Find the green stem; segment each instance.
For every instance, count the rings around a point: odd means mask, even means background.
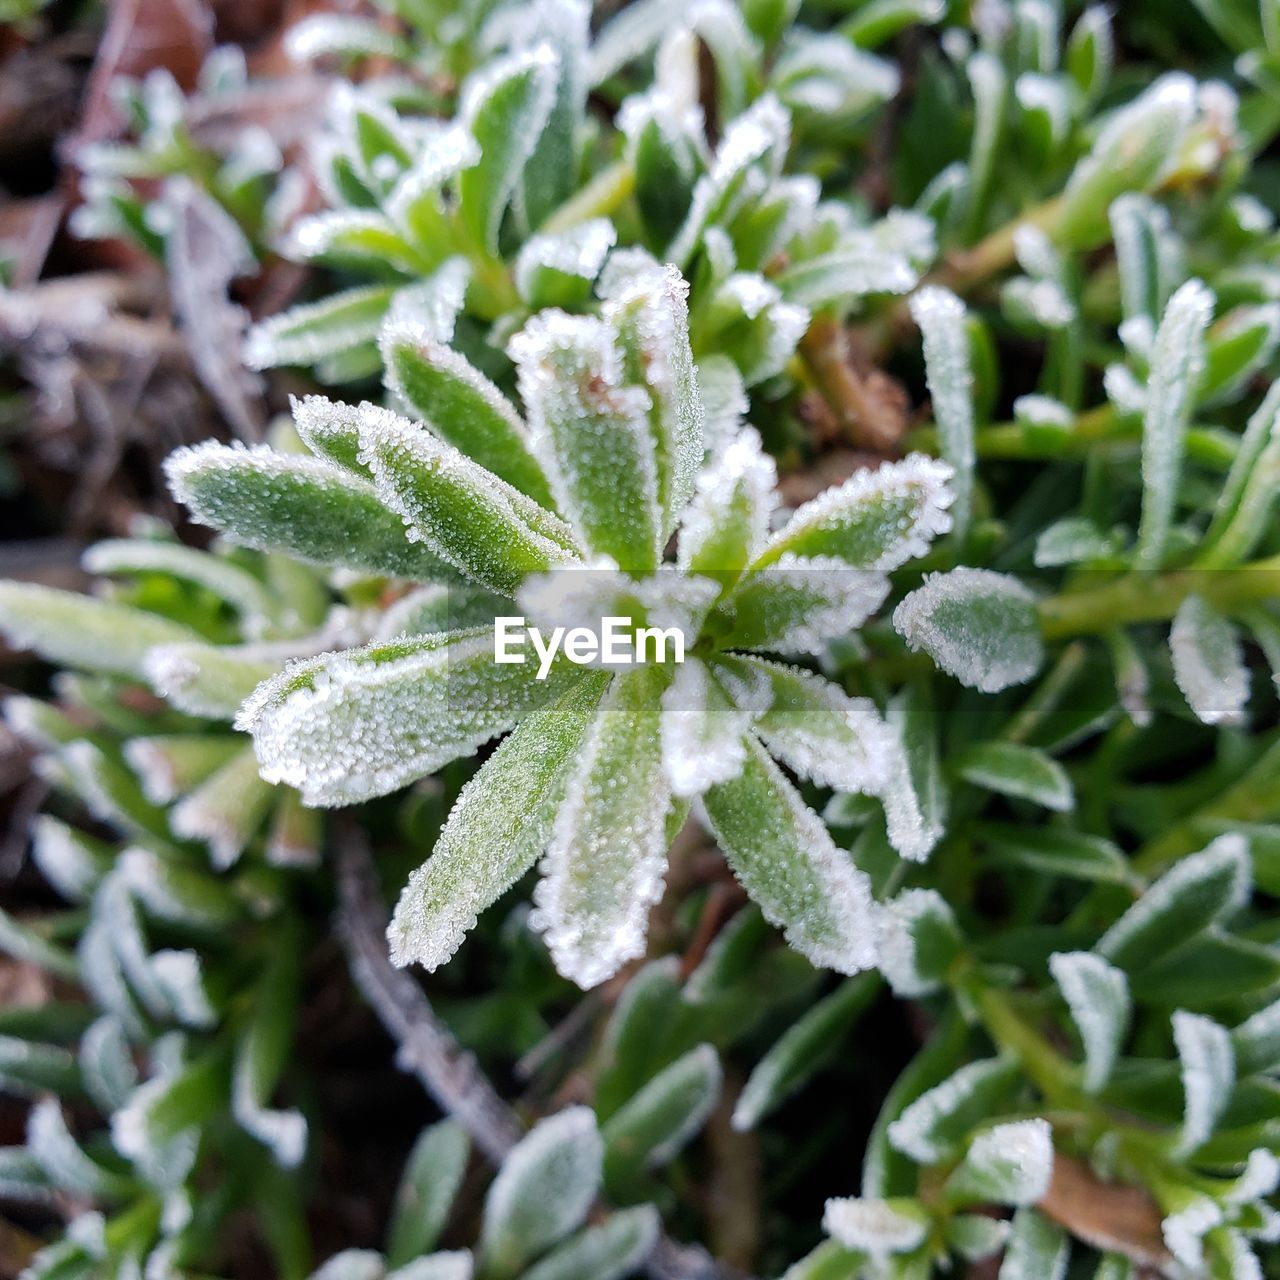
[[[985,985],[976,995],[976,1006],[986,1030],[999,1049],[1015,1057],[1044,1098],[1052,1105],[1077,1110],[1081,1107],[1082,1096],[1074,1083],[1078,1072],[1073,1064],[1059,1053],[1018,1013],[1004,990]]]
[[[611,215],[622,206],[634,191],[636,178],[634,169],[628,161],[620,160],[604,169],[574,195],[551,214],[539,229],[539,233],[552,234],[569,230],[592,218]]]
[[[1197,595],[1223,610],[1280,596],[1280,555],[1234,569],[1212,570],[1177,570],[1164,573],[1130,573],[1101,587],[1049,597],[1039,604],[1042,633],[1051,640],[1080,635],[1096,635],[1127,624],[1170,619],[1188,596]]]

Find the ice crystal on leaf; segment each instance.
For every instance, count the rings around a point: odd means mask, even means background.
[[[435,331],[391,316],[379,330],[389,390],[422,424],[367,402],[352,406],[312,396],[294,404],[298,432],[314,458],[204,446],[170,462],[174,490],[235,541],[421,582],[466,580],[476,587],[418,587],[390,609],[370,645],[295,659],[246,697],[235,723],[250,732],[263,778],[297,788],[306,805],[343,805],[390,792],[514,729],[462,793],[431,857],[406,888],[389,933],[396,962],[444,963],[478,915],[542,858],[533,918],[561,972],[590,987],[643,951],[648,911],[661,893],[668,841],[697,797],[737,876],[796,948],[817,963],[854,973],[876,961],[870,881],[837,846],[768,753],[817,785],[880,798],[891,840],[906,857],[923,857],[938,835],[922,814],[902,741],[874,704],[800,669],[750,656],[751,651],[815,653],[868,618],[889,593],[889,575],[950,529],[949,466],[917,456],[861,473],[802,506],[774,533],[776,471],[753,430],[743,427],[707,458],[703,398],[691,353],[685,281],[638,250],[615,252],[599,275],[599,314],[541,310],[510,341],[519,408]],[[512,606],[549,633],[615,618],[683,635],[685,663],[580,666],[560,652],[545,665],[495,662],[487,620]],[[253,664],[168,637],[149,669],[167,691],[190,685],[218,710],[244,693]],[[216,773],[181,802],[174,821],[229,862],[258,819],[219,806]],[[779,138],[767,100],[724,141],[722,178],[767,157]],[[587,280],[612,237],[591,232],[586,245],[543,244],[538,265]],[[228,577],[223,592],[245,608],[267,606]],[[911,221],[899,219],[906,252],[918,237]],[[671,532],[678,532],[676,564],[662,562]]]

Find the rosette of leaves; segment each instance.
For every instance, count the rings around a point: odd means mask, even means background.
[[[0,948],[88,996],[6,1011],[0,1080],[5,1091],[34,1097],[25,1147],[4,1149],[0,1182],[7,1198],[50,1208],[64,1198],[98,1207],[32,1263],[31,1276],[98,1275],[104,1266],[188,1265],[205,1256],[227,1216],[270,1200],[277,1208],[261,1215],[267,1231],[294,1232],[298,1190],[294,1179],[308,1147],[308,1124],[299,1110],[274,1105],[290,1057],[305,933],[294,899],[298,868],[317,864],[322,836],[318,816],[302,807],[297,794],[261,781],[250,744],[229,723],[245,693],[291,653],[314,651],[330,593],[314,575],[288,562],[239,551],[198,552],[148,528],[141,536],[99,543],[86,554],[86,569],[114,580],[97,598],[12,581],[0,584],[0,623],[10,640],[61,666],[50,703],[14,694],[5,704],[8,725],[36,749],[36,769],[53,791],[48,810],[33,823],[34,863],[68,906],[27,925],[4,916]],[[210,1201],[200,1189],[212,1177],[224,1190]],[[102,1126],[68,1119],[97,1111]]]
[[[450,263],[466,320],[457,339],[484,366],[487,356],[475,330],[477,322],[509,335],[539,308],[590,309],[592,282],[614,244],[638,245],[687,270],[692,288],[689,333],[717,402],[732,407],[751,386],[782,373],[816,308],[848,309],[865,299],[906,292],[934,254],[930,219],[903,209],[872,223],[848,200],[821,201],[821,186],[811,174],[784,172],[818,113],[849,123],[894,91],[893,68],[834,35],[782,41],[782,26],[715,0],[692,7],[635,5],[591,37],[588,6],[575,0],[541,0],[497,10],[480,45],[494,53],[464,77],[452,119],[427,117],[400,77],[338,85],[312,161],[328,207],[294,222],[285,251],[298,259],[371,276],[372,283],[326,295],[266,320],[249,333],[245,357],[253,367],[310,364],[325,382],[351,381],[378,371],[377,337],[386,318],[430,308],[419,282]],[[342,23],[323,17],[303,21],[294,44],[329,56],[338,50]],[[700,101],[699,47],[711,49],[720,128],[709,130]],[[587,115],[588,92],[608,92],[617,105],[614,124],[602,130]],[[654,82],[632,71],[656,64]]]
[[[452,598],[450,625],[406,619],[403,639],[291,664],[247,701],[238,722],[252,732],[265,777],[299,788],[308,805],[344,804],[389,792],[513,729],[459,800],[433,856],[407,888],[390,933],[395,958],[437,966],[451,955],[475,917],[546,853],[536,916],[561,971],[590,987],[643,950],[645,918],[661,887],[667,844],[696,796],[742,882],[798,949],[817,962],[850,972],[874,962],[866,879],[835,847],[771,756],[823,785],[882,796],[899,850],[922,858],[936,836],[921,813],[899,742],[874,705],[798,668],[750,656],[759,652],[811,653],[867,618],[887,596],[890,574],[949,528],[946,467],[917,458],[862,474],[797,511],[777,533],[768,533],[776,503],[773,465],[748,429],[703,467],[703,410],[687,335],[684,281],[635,252],[618,254],[602,278],[600,315],[541,312],[510,342],[525,414],[457,353],[412,327],[385,339],[394,388],[422,422],[383,409],[306,399],[296,409],[298,431],[317,456],[307,461],[213,445],[174,454],[168,468],[174,492],[200,520],[251,546],[372,567],[354,541],[342,547],[338,529],[373,535],[355,500],[395,537],[379,554],[404,577],[454,573],[473,585]],[[495,592],[545,624],[608,614],[680,628],[691,658],[681,666],[651,662],[628,672],[586,671],[561,656],[539,681],[533,666],[494,663]],[[679,525],[678,560],[664,564],[664,548]],[[321,480],[327,491],[324,511],[313,506]]]

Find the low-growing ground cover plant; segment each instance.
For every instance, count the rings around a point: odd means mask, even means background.
[[[75,233],[124,238],[162,264],[193,369],[232,438],[184,444],[163,468],[186,525],[146,521],[84,553],[91,591],[0,582],[0,630],[56,671],[5,702],[50,800],[32,825],[30,857],[63,906],[0,913],[0,951],[43,982],[41,1000],[0,1010],[0,1087],[25,1101],[25,1140],[0,1148],[0,1202],[20,1215],[29,1277],[274,1276],[404,1280],[926,1276],[962,1267],[1008,1280],[1150,1274],[1252,1280],[1275,1269],[1280,1175],[1280,754],[1275,673],[1280,672],[1280,394],[1272,384],[1280,333],[1274,204],[1280,29],[1272,4],[1124,8],[889,0],[858,4],[544,0],[452,6],[404,1],[381,12],[312,13],[282,37],[296,72],[251,73],[236,49],[211,52],[188,94],[163,69],[117,85],[118,136],[71,149],[84,177]],[[385,1136],[340,1128],[329,1042],[366,1001],[431,1101]],[[333,1221],[335,1166],[356,1157],[381,1176],[352,1225]]]

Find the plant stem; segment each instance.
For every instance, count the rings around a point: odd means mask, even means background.
[[[1181,604],[1193,594],[1222,609],[1280,597],[1280,555],[1234,569],[1210,570],[1181,569],[1163,573],[1133,572],[1097,588],[1060,594],[1041,601],[1039,608],[1042,631],[1047,640],[1098,634],[1126,624],[1171,619]]]
[[[1073,1083],[1077,1073],[1072,1064],[1049,1045],[1047,1041],[1015,1010],[1005,991],[986,984],[976,994],[977,1008],[988,1033],[1000,1049],[1016,1058],[1044,1098],[1052,1105],[1078,1109],[1081,1097]]]

